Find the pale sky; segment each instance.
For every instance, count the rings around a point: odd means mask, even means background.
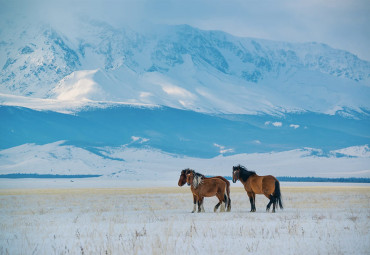
[[[39,18],[64,21],[77,13],[83,13],[109,22],[116,26],[132,26],[152,23],[157,24],[186,24],[203,29],[221,30],[237,36],[250,37],[291,42],[313,42],[326,43],[332,47],[349,51],[366,60],[370,60],[370,0],[235,0],[128,0],[0,0],[0,17],[10,16],[16,19],[18,15],[27,15]]]

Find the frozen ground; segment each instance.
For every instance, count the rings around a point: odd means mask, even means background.
[[[262,196],[257,196],[257,213],[249,213],[250,207],[245,191],[239,186],[232,185],[231,195],[232,201],[232,211],[228,213],[213,213],[213,206],[217,203],[213,197],[205,200],[205,214],[191,214],[192,204],[192,197],[188,187],[142,188],[87,188],[27,189],[0,189],[0,254],[234,254],[368,254],[370,247],[370,186],[320,187],[289,187],[282,185],[283,200],[285,209],[274,214],[263,211],[268,200]]]

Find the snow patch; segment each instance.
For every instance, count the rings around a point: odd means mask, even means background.
[[[334,153],[338,153],[343,154],[349,156],[365,158],[370,158],[370,149],[368,145],[365,145],[361,146],[354,146],[342,149],[331,151]]]
[[[59,82],[57,86],[53,89],[52,93],[53,93],[56,99],[64,101],[79,101],[83,100],[92,99],[93,96],[97,94],[100,95],[105,93],[100,89],[98,84],[94,81],[93,77],[97,72],[99,70],[84,70],[82,71],[78,71],[74,72],[63,79]]]

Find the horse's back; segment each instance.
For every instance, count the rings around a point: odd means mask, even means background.
[[[262,185],[262,186],[264,193],[273,193],[275,189],[275,185],[276,181],[278,181],[275,177],[271,175],[266,175],[268,176],[263,176]]]
[[[275,179],[277,178],[271,175],[266,175],[268,176],[262,176],[265,182],[271,182],[276,183],[274,182],[279,180]]]
[[[217,178],[206,178],[208,179],[203,179],[202,186],[202,194],[203,192],[205,196],[214,196],[216,193],[225,192],[226,187],[226,183],[221,179]]]
[[[230,183],[227,179],[222,176],[216,176],[211,178],[217,178],[222,180],[228,185],[230,185]]]
[[[277,180],[274,176],[270,175],[264,176],[254,175],[249,178],[249,184],[252,191],[257,194],[270,193],[271,193],[274,191],[275,185],[275,181],[277,181]]]

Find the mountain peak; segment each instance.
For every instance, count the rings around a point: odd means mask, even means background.
[[[90,19],[80,19],[78,24],[72,29],[54,28],[49,24],[20,26],[11,33],[1,31],[4,40],[0,42],[0,65],[1,93],[42,98],[58,98],[62,95],[55,92],[67,86],[61,85],[71,74],[86,73],[90,70],[101,70],[97,80],[91,80],[99,88],[92,98],[85,94],[91,100],[103,100],[167,105],[173,107],[204,111],[229,112],[236,113],[266,111],[275,111],[279,109],[327,112],[344,107],[357,109],[361,107],[370,108],[368,101],[369,92],[370,62],[365,61],[346,51],[334,49],[327,45],[318,43],[290,43],[238,37],[219,31],[206,31],[186,25],[168,26],[155,26],[148,32],[138,31],[122,28],[118,29],[104,22]],[[169,93],[168,87],[177,90],[185,93]],[[74,86],[85,84],[74,79]]]

